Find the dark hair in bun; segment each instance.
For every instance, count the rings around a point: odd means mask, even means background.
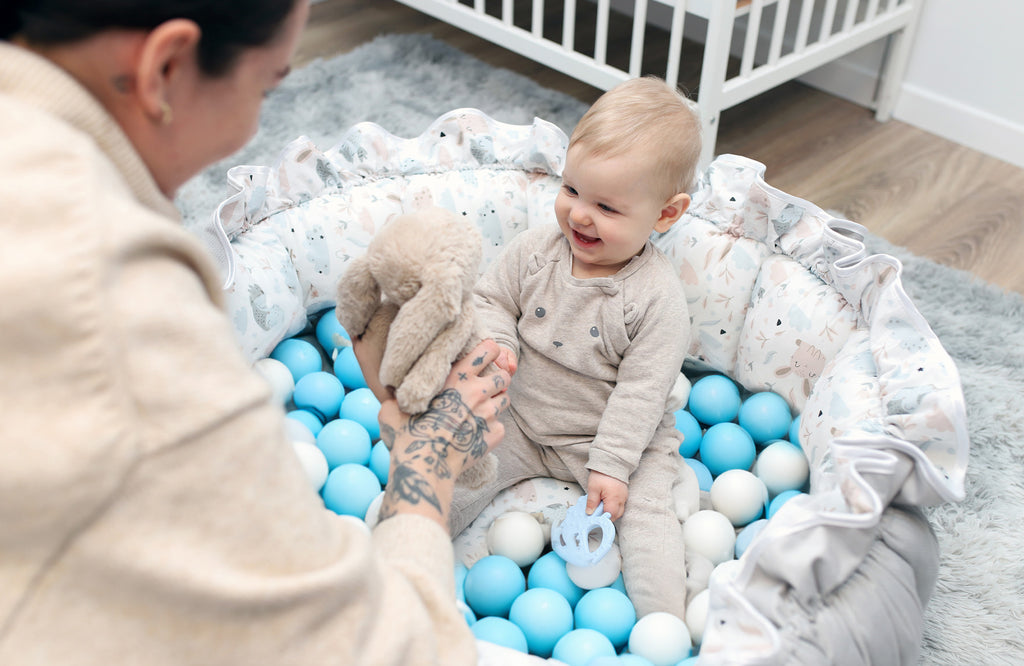
[[[202,31],[198,49],[199,66],[206,75],[217,76],[226,73],[244,49],[265,45],[275,38],[296,0],[251,0],[241,3],[236,0],[0,0],[0,39],[8,40],[17,35],[34,44],[53,45],[72,43],[110,29],[133,29],[150,30],[171,19],[180,18],[193,20]]]

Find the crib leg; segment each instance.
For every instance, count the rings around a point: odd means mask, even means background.
[[[723,88],[725,80],[732,36],[732,28],[735,18],[736,2],[713,2],[709,19],[704,51],[704,58],[698,92],[698,105],[702,120],[703,144],[699,168],[703,171],[715,157],[718,126],[722,109]]]
[[[914,4],[913,12],[906,26],[901,30],[891,35],[884,63],[879,74],[880,82],[877,99],[876,119],[881,122],[891,120],[909,60],[911,47],[923,4],[922,0],[917,0]]]

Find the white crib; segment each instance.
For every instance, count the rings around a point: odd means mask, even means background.
[[[898,87],[903,77],[913,33],[923,0],[583,0],[597,6],[594,46],[582,52],[577,47],[577,0],[563,0],[561,41],[544,36],[545,0],[530,0],[530,26],[519,26],[515,20],[516,0],[492,0],[398,0],[405,4],[606,91],[625,79],[651,73],[677,85],[687,15],[701,18],[691,26],[689,35],[706,25],[697,101],[704,126],[704,150],[701,161],[705,167],[714,156],[720,112],[884,37],[891,40],[882,64],[875,104],[877,118],[883,122],[891,117]],[[643,72],[646,24],[659,12],[668,15],[669,44],[664,72]],[[609,65],[607,47],[610,21],[633,21],[627,67]],[[739,60],[739,68],[728,66],[732,54]]]

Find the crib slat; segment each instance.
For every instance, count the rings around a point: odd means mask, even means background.
[[[749,75],[753,69],[755,52],[760,31],[760,29],[764,0],[753,0],[751,4],[749,13],[744,47],[741,60],[740,75],[745,76]]]
[[[686,0],[676,0],[674,4],[671,25],[669,52],[665,80],[671,85],[675,86],[678,82],[682,44],[685,24],[685,18],[687,6]]]
[[[594,60],[601,65],[606,64],[607,44],[608,27],[610,8],[610,0],[598,0],[598,9],[594,55]]]
[[[531,25],[531,32],[534,37],[539,39],[544,37],[543,35],[544,0],[533,0],[532,6]]]
[[[474,9],[477,13],[484,14],[486,13],[486,5],[485,0],[474,0]]]
[[[842,30],[845,34],[853,27],[860,4],[860,0],[847,0]]]
[[[513,4],[513,0],[502,0],[502,22],[509,26],[513,25],[513,13],[514,9]]]
[[[807,46],[810,29],[812,15],[815,5],[815,0],[803,0],[801,10],[798,26],[795,38],[794,53],[801,53]]]
[[[773,65],[777,62],[780,56],[786,29],[790,0],[779,0],[777,5],[769,53],[768,64]]]
[[[820,29],[819,42],[824,41],[831,35],[836,11],[837,0],[826,0],[825,8]]]
[[[575,39],[575,26],[576,4],[575,0],[564,0],[562,43],[564,48],[570,51],[575,51],[574,43]]]
[[[878,9],[879,5],[879,0],[869,0],[868,6],[866,11],[865,20],[869,21],[874,19],[877,14]]]
[[[633,21],[630,56],[629,61],[629,73],[631,77],[640,77],[644,44],[647,13],[647,0],[636,0],[634,4]]]

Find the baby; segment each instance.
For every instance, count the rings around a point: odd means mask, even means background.
[[[678,448],[681,437],[665,404],[683,363],[689,340],[689,318],[683,289],[671,263],[650,241],[651,232],[665,232],[685,213],[700,151],[700,122],[693,105],[662,80],[641,77],[624,83],[602,95],[579,122],[570,139],[561,188],[554,205],[558,224],[531,229],[515,237],[476,285],[478,311],[484,325],[503,349],[498,363],[516,375],[509,390],[511,406],[501,417],[507,434],[498,448],[498,480],[482,489],[457,488],[451,514],[452,534],[458,534],[501,490],[524,479],[543,476],[578,482],[588,493],[588,514],[601,502],[616,523],[625,586],[639,616],[658,610],[684,616],[686,599],[684,544],[671,493],[681,463]]]

